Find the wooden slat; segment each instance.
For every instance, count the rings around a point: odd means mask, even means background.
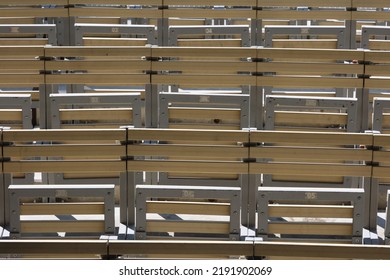
[[[185,7],[191,9],[193,5],[194,6],[206,6],[219,5],[234,6],[238,3],[234,0],[209,0],[211,1],[203,0],[198,0],[200,1],[194,0],[164,0],[164,4],[167,5],[173,5],[171,6],[177,5],[181,6],[185,5],[189,5],[191,7]],[[240,6],[256,6],[256,1],[254,0],[244,0],[240,1]]]
[[[3,141],[8,142],[21,142],[44,141],[92,141],[92,143],[97,140],[106,141],[126,140],[126,129],[106,129],[108,130],[100,129],[83,130],[71,129],[67,130],[55,129],[51,129],[49,130],[14,130],[8,131],[3,134]]]
[[[104,221],[21,221],[21,232],[28,233],[36,233],[59,232],[75,232],[79,233],[100,232],[105,232]]]
[[[38,71],[44,69],[44,63],[43,61],[35,60],[26,60],[28,59],[22,60],[13,59],[11,60],[0,60],[0,66],[2,70],[34,70]]]
[[[290,39],[286,40],[280,39],[273,39],[272,44],[273,47],[278,48],[305,48],[326,49],[336,49],[337,47],[337,40],[335,39]]]
[[[249,163],[249,174],[261,174],[292,175],[311,175],[313,176],[318,175],[320,176],[326,174],[330,177],[335,176],[340,176],[371,177],[371,167],[363,165],[341,164],[332,164],[304,163]]]
[[[46,75],[46,84],[76,84],[99,85],[120,85],[124,86],[129,85],[144,85],[150,83],[150,78],[148,75],[140,74],[72,74],[68,75]],[[0,83],[2,83],[1,78]]]
[[[152,83],[161,84],[171,84],[184,86],[193,87],[203,88],[211,86],[228,87],[226,86],[236,87],[240,87],[244,85],[256,85],[256,77],[248,75],[203,75],[197,74],[199,75],[152,75]]]
[[[314,112],[299,112],[279,111],[275,111],[275,125],[278,126],[282,125],[284,126],[288,126],[292,125],[306,127],[330,127],[344,125],[348,123],[348,115],[345,113],[332,113],[320,112],[322,113]]]
[[[322,175],[324,176],[319,175],[311,176],[306,175],[302,176],[286,175],[287,176],[279,175],[272,175],[272,180],[276,181],[287,182],[307,182],[311,183],[316,182],[316,183],[341,184],[345,181],[343,176],[330,176],[326,174]]]
[[[133,118],[132,115],[132,108],[85,108],[81,109],[60,109],[60,118],[62,121],[77,120],[94,120],[115,121],[127,121],[131,123]]]
[[[363,160],[368,161],[372,161],[372,151],[360,149],[326,148],[284,147],[269,147],[265,146],[260,148],[250,148],[250,157],[255,158],[267,158],[280,160],[283,159],[289,159],[297,161],[302,160],[306,160],[311,159],[319,161],[333,161],[354,160],[361,161]]]
[[[148,220],[146,226],[146,232],[167,232],[190,233],[202,233],[225,234],[229,234],[229,222],[211,221],[203,221],[199,222],[195,221],[156,221]]]
[[[390,50],[390,44],[389,40],[370,40],[369,43],[369,49],[372,50]]]
[[[385,166],[375,167],[375,166],[373,167],[372,176],[374,178],[385,179],[389,179],[390,177],[390,167],[383,167]]]
[[[9,157],[30,157],[39,156],[46,157],[44,156],[52,157],[73,156],[84,157],[88,156],[91,157],[100,158],[108,156],[112,158],[124,156],[126,155],[126,150],[125,146],[105,145],[43,145],[41,146],[11,146],[5,147],[4,152],[4,156]]]
[[[354,74],[358,73],[360,74],[364,72],[363,65],[355,64],[347,64],[325,63],[311,63],[289,62],[261,62],[257,64],[257,72],[275,72],[279,74],[285,74],[300,75],[304,74],[309,75],[333,75],[338,73],[347,74]]]
[[[230,205],[227,203],[220,203],[184,202],[180,201],[176,202],[162,201],[147,201],[147,208],[146,213],[173,214],[191,214],[214,215],[225,215],[230,216]]]
[[[108,0],[68,0],[69,4],[75,4],[94,5],[99,4],[110,5],[108,4],[117,5],[122,5],[120,4],[127,5],[133,5],[131,4],[138,5],[144,5],[149,6],[149,5],[153,6],[158,5],[162,5],[162,0],[116,0],[112,2]]]
[[[338,61],[351,60],[364,60],[365,52],[357,50],[336,49],[338,50],[331,49],[325,50],[327,49],[301,49],[271,48],[257,48],[257,58],[271,58],[274,60],[285,59],[297,61],[307,61],[311,62],[330,61],[334,62]]]
[[[184,47],[196,46],[199,47],[241,47],[242,43],[242,40],[238,39],[178,39],[177,46]]]
[[[248,142],[248,133],[244,131],[230,130],[221,131],[205,130],[196,130],[184,129],[180,130],[166,129],[130,129],[128,138],[134,140],[147,140],[180,141],[187,141],[196,142],[200,141],[211,142],[216,142],[220,141],[224,142],[227,139],[232,142]]]
[[[197,120],[217,119],[223,121],[235,121],[240,120],[241,115],[240,113],[240,109],[236,109],[228,108],[230,109],[216,108],[187,108],[171,107],[168,112],[169,114],[169,118],[176,119],[199,119]]]
[[[251,142],[279,143],[300,143],[302,146],[306,143],[310,145],[314,145],[319,144],[326,146],[341,145],[351,145],[355,144],[364,145],[372,145],[372,135],[368,134],[356,133],[343,133],[305,132],[291,132],[259,131],[251,132],[250,136],[251,138]]]
[[[245,72],[256,72],[256,63],[252,63],[236,61],[207,61],[203,60],[199,61],[183,60],[185,61],[164,61],[152,63],[152,70],[155,71],[173,70],[176,71],[183,71],[186,73],[210,73],[211,75],[222,74],[237,74],[238,71]]]
[[[17,172],[21,173],[40,172],[52,172],[56,173],[69,172],[111,172],[123,172],[126,170],[126,166],[125,162],[117,161],[54,161],[26,161],[22,162],[7,162],[3,169],[5,173],[13,173]]]
[[[293,7],[307,6],[314,7],[350,7],[351,5],[351,0],[322,0],[324,1],[316,0],[258,0],[258,5],[259,7],[264,6],[271,6],[277,7],[279,6],[284,7],[288,6]]]
[[[50,61],[46,62],[45,70],[59,70],[57,69],[66,70],[85,70],[89,73],[114,73],[119,74],[134,73],[139,72],[145,70],[149,70],[151,66],[150,62],[133,59],[128,59],[127,60],[125,56],[123,59],[117,58],[117,60],[112,59],[98,60],[92,60],[82,61],[78,60],[68,61]]]
[[[347,11],[327,10],[312,10],[309,12],[305,11],[287,10],[267,10],[263,9],[263,10],[258,11],[257,18],[272,19],[283,19],[306,20],[313,20],[317,19],[320,20],[332,18],[332,19],[345,20],[349,20],[351,17],[351,13]]]
[[[165,18],[177,17],[190,18],[256,18],[256,11],[249,9],[246,10],[242,9],[169,9],[164,11],[163,16]]]
[[[379,162],[380,164],[387,163],[387,164],[390,163],[390,152],[388,151],[374,151],[373,154],[373,161],[375,162]]]
[[[56,46],[45,46],[45,55],[52,57],[87,57],[91,58],[95,57],[99,57],[101,58],[106,57],[106,59],[111,58],[113,59],[119,57],[138,57],[149,56],[151,53],[151,47],[125,47],[115,46],[105,47],[93,46],[89,47],[81,46],[62,47]]]
[[[128,154],[136,156],[169,156],[189,158],[189,157],[210,158],[216,157],[221,158],[244,158],[248,156],[248,152],[247,148],[235,146],[207,146],[185,145],[139,145],[135,146],[131,144],[128,148]]]
[[[353,206],[347,206],[325,205],[279,205],[269,205],[268,216],[271,217],[296,217],[319,218],[353,218]]]
[[[0,122],[7,121],[23,121],[23,113],[21,109],[0,109]],[[1,94],[0,97],[1,99]]]
[[[186,161],[188,162],[180,161],[156,161],[148,160],[146,161],[128,161],[127,166],[127,171],[156,171],[165,172],[188,173],[209,173],[232,174],[244,174],[248,173],[248,167],[246,163],[234,162],[196,162]]]
[[[161,47],[157,48],[152,48],[152,55],[155,57],[180,57],[181,59],[186,58],[197,58],[195,59],[204,58],[209,58],[216,61],[216,58],[225,58],[229,61],[239,58],[257,57],[257,50],[254,48],[218,48],[207,47],[203,48],[191,47]],[[158,64],[160,62],[154,62]]]
[[[18,86],[22,86],[31,87],[38,86],[45,83],[44,75],[36,74],[3,74],[1,75],[0,76],[0,84],[6,86],[6,85],[14,87]]]
[[[278,234],[276,233],[283,234],[302,234],[325,235],[335,235],[348,236],[352,236],[352,224],[340,223],[341,224],[328,223],[318,224],[310,223],[312,224],[306,223],[301,223],[295,222],[293,223],[270,223],[268,226],[268,232]]]
[[[217,130],[238,130],[241,128],[239,124],[234,125],[224,124],[212,124],[214,123],[206,124],[208,123],[202,124],[201,124],[181,123],[172,123],[168,125],[168,128],[173,129],[198,129]]]
[[[390,74],[390,65],[386,64],[382,64],[384,65],[366,65],[365,72],[365,74],[370,75],[376,75],[389,76]]]
[[[74,17],[86,16],[97,17],[109,17],[130,18],[162,18],[162,10],[152,9],[123,9],[104,7],[106,8],[98,8],[94,7],[90,8],[86,7],[87,8],[69,8],[69,16]],[[128,5],[128,3],[125,4]]]
[[[103,202],[90,203],[86,202],[84,203],[23,203],[20,207],[20,215],[68,215],[97,214],[105,214],[104,206]]]
[[[257,84],[261,86],[283,87],[290,88],[363,88],[363,79],[349,78],[339,78],[307,76],[308,77],[294,76],[257,76]]]
[[[85,37],[83,39],[83,45],[86,46],[144,46],[148,43],[146,38],[112,38],[98,37],[94,38],[90,37],[89,38]]]

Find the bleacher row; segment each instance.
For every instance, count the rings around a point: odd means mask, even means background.
[[[380,47],[386,44],[382,37],[374,37],[371,43],[368,39],[374,35],[383,36],[382,31],[388,21],[388,4],[383,0],[370,1],[354,0],[337,1],[333,0],[321,1],[314,0],[288,1],[252,0],[240,1],[239,5],[234,1],[224,0],[198,1],[188,0],[184,1],[170,0],[131,1],[127,0],[115,1],[63,0],[53,3],[49,1],[26,0],[21,2],[1,1],[0,13],[1,19],[0,31],[7,38],[13,38],[12,44],[20,44],[23,40],[14,39],[20,35],[27,37],[35,33],[37,38],[31,39],[27,44],[39,44],[46,43],[60,45],[110,45],[114,44],[140,46],[147,44],[166,46],[178,45],[183,46],[193,45],[202,46],[209,44],[216,46],[261,46],[286,47],[294,45],[300,47],[339,48],[355,48],[360,46],[373,48]],[[2,39],[2,43],[8,42]],[[385,31],[387,37],[389,32]]]
[[[316,127],[321,130],[328,131],[343,129],[350,132],[362,132],[373,129],[386,132],[386,115],[380,104],[388,94],[390,86],[388,79],[390,74],[388,70],[390,58],[387,51],[293,49],[257,48],[144,47],[105,47],[1,46],[0,62],[3,67],[0,79],[2,102],[4,110],[3,126],[53,128],[68,127],[67,122],[74,120],[69,106],[79,107],[79,121],[106,119],[112,121],[117,120],[127,125],[133,118],[135,126],[158,127],[167,126],[169,121],[165,107],[191,107],[195,106],[236,108],[240,115],[238,122],[232,124],[233,112],[226,124],[216,116],[205,117],[214,120],[207,125],[235,128],[279,129],[285,126]],[[93,107],[99,104],[108,107],[117,107],[115,115],[112,111],[82,111],[82,107]],[[15,119],[17,114],[8,111],[11,107],[23,110],[24,118]],[[372,122],[372,114],[374,106],[379,109]],[[288,113],[295,108],[300,110],[301,114]],[[128,111],[120,107],[124,103],[128,104]],[[207,116],[207,110],[202,110],[201,116]],[[186,96],[175,104],[182,94]],[[34,108],[34,113],[28,112],[29,108]],[[305,115],[311,121],[305,122]],[[7,124],[7,114],[10,118]]]
[[[273,240],[360,244],[375,242],[364,223],[369,214],[366,204],[372,192],[377,187],[371,183],[375,180],[388,179],[388,135],[353,133],[330,133],[308,132],[217,130],[126,128],[128,129],[60,130],[2,130],[2,193],[5,206],[1,214],[13,238],[95,237],[102,235],[140,239],[225,239],[235,241],[261,237],[265,240]],[[56,173],[72,173],[84,178],[105,175],[121,176],[119,212],[120,221],[115,221],[114,200],[114,184],[35,184],[21,185],[9,184],[10,174],[31,172]],[[279,187],[265,182],[260,186],[256,184],[256,179],[260,174],[279,176],[306,176],[334,180],[348,175],[361,182],[355,186],[313,187]],[[155,185],[140,181],[135,172],[168,172],[171,176],[167,182],[163,177]],[[218,180],[225,175],[223,185],[209,185],[212,180]],[[200,176],[209,182],[205,185],[193,185],[202,183]],[[191,180],[192,184],[179,182],[184,179]],[[74,199],[87,196],[88,201]]]
[[[0,258],[164,258],[168,257],[201,258],[318,258],[389,259],[390,212],[385,213],[389,200],[388,144],[389,114],[389,83],[388,4],[383,1],[279,1],[259,0],[237,1],[221,0],[201,1],[171,0],[131,1],[69,0],[56,2],[26,0],[15,3],[0,0]]]

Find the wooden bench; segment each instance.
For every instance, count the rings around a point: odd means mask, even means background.
[[[250,36],[250,28],[245,25],[179,25],[169,26],[168,30],[169,34],[168,43],[169,46],[186,46],[221,47],[251,47]],[[205,38],[199,39],[192,39],[191,37],[198,34],[206,36]],[[220,38],[217,36],[222,36],[226,38]],[[211,36],[216,38],[206,38]],[[238,35],[238,38],[234,37]]]
[[[142,127],[141,110],[141,93],[80,93],[82,94],[73,93],[71,94],[50,94],[50,118],[51,128],[57,129],[64,128],[78,128],[82,129],[99,128],[118,128],[122,126]]]
[[[118,178],[120,173],[126,172],[126,161],[121,159],[126,156],[126,129],[88,130],[64,130],[51,129],[49,130],[11,130],[3,131],[2,135],[3,145],[2,149],[3,155],[2,174],[27,173],[38,172],[50,174],[57,173],[78,174],[85,178],[87,173],[91,179],[101,176]],[[8,200],[5,200],[6,218],[10,216]],[[8,198],[7,184],[1,181],[4,192]],[[87,179],[82,182],[88,184]],[[126,209],[126,205],[122,208]],[[8,220],[5,224],[9,224]]]
[[[271,48],[271,47],[282,48],[307,48],[330,49],[348,49],[348,34],[344,26],[309,26],[305,25],[283,26],[276,26],[266,25],[264,28],[264,47]],[[285,35],[289,36],[298,35],[304,37],[300,39],[273,39],[275,38],[279,38],[278,35]],[[329,39],[315,38],[321,36],[331,37]]]
[[[191,185],[204,181],[208,183],[203,185],[216,186],[227,186],[236,187],[240,186],[243,193],[243,200],[246,200],[247,188],[247,183],[237,180],[240,174],[247,174],[248,163],[241,160],[247,156],[247,149],[240,143],[244,143],[248,141],[248,135],[247,131],[233,130],[220,131],[212,130],[186,129],[128,129],[128,135],[129,143],[127,150],[129,158],[127,162],[127,171],[136,172],[140,171],[151,172],[169,173],[175,177],[175,183],[181,180],[192,181]],[[128,186],[127,194],[123,194],[122,197],[126,197],[129,204],[133,203],[134,191],[134,186]],[[129,210],[128,217],[134,217],[133,207],[129,205]],[[246,209],[246,202],[241,206]],[[244,210],[244,215],[246,220],[246,210]],[[220,179],[225,177],[225,181]]]
[[[144,95],[150,94],[150,87],[146,86],[150,84],[150,74],[148,74],[151,68],[151,62],[145,58],[151,58],[151,47],[54,47],[46,49],[45,55],[52,61],[46,61],[46,71],[47,69],[46,82],[53,92],[55,92],[55,86],[62,85],[67,85],[69,92],[82,93],[86,91],[95,91],[102,89],[112,92],[120,90],[135,91],[145,91],[148,87],[148,93]]]
[[[116,46],[114,45],[122,46],[134,46],[157,45],[157,32],[154,25],[139,25],[117,24],[81,23],[77,23],[74,25],[75,31],[75,46]],[[122,34],[137,36],[136,38],[120,38],[121,33]]]
[[[340,133],[265,131],[251,131],[251,142],[258,142],[259,144],[250,148],[250,157],[252,161],[249,166],[251,174],[263,174],[265,186],[292,187],[307,187],[340,188],[363,187],[361,178],[370,178],[372,166],[366,164],[372,162],[372,152],[365,147],[372,145],[372,135],[355,133]],[[377,224],[375,220],[369,218],[370,196],[366,195],[365,226]],[[369,180],[364,180],[366,194],[371,192]]]
[[[252,93],[250,98],[255,97],[255,90],[249,89],[256,85],[256,77],[250,73],[256,72],[256,64],[251,60],[256,54],[256,50],[252,48],[218,48],[206,47],[202,48],[190,47],[171,47],[167,48],[152,48],[152,56],[159,59],[152,60],[152,68],[151,83],[154,85],[160,85],[164,87],[170,87],[175,89],[170,91],[181,91],[204,90],[211,92],[214,90],[221,91],[225,90],[230,91],[234,90],[244,93]],[[155,109],[158,105],[157,93],[151,101]],[[258,104],[250,102],[254,109]],[[154,116],[155,122],[157,125],[157,116]]]
[[[275,93],[288,91],[290,95],[294,95],[294,92],[301,96],[307,95],[313,97],[317,91],[318,96],[322,96],[325,90],[329,95],[332,91],[336,97],[345,97],[354,96],[356,90],[356,96],[359,101],[358,107],[361,107],[360,101],[362,96],[364,65],[355,62],[364,60],[364,53],[353,50],[331,50],[299,49],[282,49],[264,48],[258,50],[257,57],[259,61],[257,64],[257,86],[263,87],[265,96],[275,94]],[[258,113],[256,123],[257,129],[262,129],[262,123],[266,121],[262,119],[263,114]],[[258,99],[262,100],[261,95],[258,95]],[[363,122],[359,117],[358,123]]]
[[[236,241],[240,240],[240,188],[222,187],[190,186],[169,186],[137,185],[136,190],[137,197],[136,204],[136,212],[135,239],[162,239],[166,238],[185,239],[226,239]],[[204,199],[222,200],[225,202],[199,202]],[[155,201],[156,198],[161,200]]]
[[[272,187],[258,187],[258,212],[259,210],[257,235],[265,238],[265,240],[276,240],[308,242],[325,242],[330,243],[334,242],[362,244],[364,213],[364,190],[353,188],[294,188]]]
[[[352,5],[350,0],[340,1],[333,0],[331,1],[327,1],[326,4],[320,1],[288,1],[288,2],[281,0],[274,1],[268,0],[259,0],[257,3],[257,7],[261,9],[257,11],[257,18],[260,22],[260,26],[258,30],[263,30],[265,26],[262,21],[273,20],[284,20],[295,21],[295,24],[300,24],[309,26],[309,25],[315,25],[315,22],[322,21],[329,19],[337,20],[341,22],[346,26],[351,18],[351,12],[348,8]],[[264,39],[267,35],[264,29],[264,33],[258,33],[263,35]],[[349,44],[346,44],[345,48],[349,48]],[[324,42],[318,41],[320,45]],[[287,25],[286,28],[290,28]]]
[[[273,95],[267,95],[265,98],[265,123],[264,128],[267,130],[289,130],[312,131],[360,132],[358,109],[358,103],[356,98],[326,97],[285,96]]]
[[[252,0],[248,0],[240,1],[239,6],[234,1],[217,1],[219,0],[204,1],[184,0],[186,1],[169,0],[163,2],[163,18],[167,23],[164,29],[165,35],[168,39],[171,35],[171,31],[178,32],[177,28],[186,29],[187,37],[178,40],[177,45],[187,46],[241,46],[248,46],[249,41],[254,45],[256,41],[256,9],[256,1]],[[230,28],[234,29],[236,24],[243,25],[247,28],[251,28],[252,32],[243,35],[251,39],[245,42],[236,36],[232,36],[226,37],[224,32],[219,39],[217,32],[208,33],[213,27],[207,25],[219,25],[226,30]],[[190,25],[206,25],[202,27],[193,26],[194,29],[199,28],[204,31],[192,34],[187,31],[191,29]],[[166,40],[165,45],[176,45],[173,41]],[[187,25],[182,28],[177,25]]]
[[[171,93],[163,92],[159,93],[159,128],[165,128],[212,129],[231,130],[249,128],[249,95],[245,94],[222,94],[210,92],[210,93],[203,92],[203,93],[192,92],[180,93]]]
[[[115,228],[114,189],[114,185],[44,185],[40,186],[32,185],[12,185],[8,187],[9,192],[10,210],[11,215],[10,220],[10,227],[11,237],[23,237],[35,234],[43,235],[49,233],[56,235],[61,232],[68,234],[75,234],[80,237],[86,234],[93,234],[98,237],[102,234],[114,234]],[[48,196],[66,200],[72,197],[84,197],[95,198],[97,202],[81,203],[40,203],[22,202],[26,199],[36,199],[43,196]],[[69,216],[67,220],[65,216]]]
[[[159,40],[159,45],[161,45],[162,36],[161,29],[162,9],[159,8],[163,6],[162,0],[132,1],[118,1],[115,3],[108,1],[98,1],[100,2],[85,0],[69,0],[69,11],[70,25],[75,28],[77,34],[75,44],[88,46],[92,45],[107,46],[114,45],[119,46],[144,46],[147,44],[157,44],[157,36]],[[82,38],[83,31],[88,31],[89,35]],[[96,37],[98,32],[101,34],[105,32],[104,36]],[[139,37],[140,31],[145,36]]]

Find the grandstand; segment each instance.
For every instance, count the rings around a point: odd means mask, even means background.
[[[389,132],[390,90],[390,4],[383,0],[364,1],[356,0],[241,0],[143,0],[65,0],[55,1],[24,0],[17,3],[0,0],[0,259],[143,259],[147,258],[246,259],[390,259],[390,138]]]

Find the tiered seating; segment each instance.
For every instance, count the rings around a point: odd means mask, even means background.
[[[27,0],[17,4],[1,2],[0,10],[0,30],[12,44],[23,44],[13,39],[21,36],[39,47],[1,47],[0,94],[4,97],[27,94],[32,96],[33,103],[32,126],[52,129],[37,131],[2,130],[0,190],[0,201],[4,202],[0,212],[1,234],[10,229],[8,188],[34,193],[32,197],[46,201],[33,180],[27,187],[17,186],[16,174],[39,173],[64,174],[63,179],[80,179],[79,184],[101,184],[107,178],[115,178],[114,185],[120,185],[119,201],[120,226],[126,225],[129,234],[134,229],[144,237],[144,231],[137,229],[137,215],[146,221],[150,217],[138,212],[135,203],[136,190],[152,190],[156,194],[136,202],[147,201],[165,218],[170,214],[185,214],[200,209],[199,205],[227,203],[206,195],[188,207],[179,193],[184,190],[197,193],[199,189],[240,191],[239,223],[260,234],[256,225],[256,191],[291,192],[299,185],[309,194],[330,193],[337,186],[337,193],[364,193],[365,209],[359,216],[348,216],[357,204],[348,198],[341,215],[349,221],[357,220],[366,228],[375,231],[378,203],[382,207],[386,200],[382,195],[389,180],[387,173],[387,137],[370,131],[365,134],[350,134],[371,129],[386,132],[387,112],[381,109],[388,91],[387,51],[345,50],[340,48],[355,48],[355,42],[360,42],[359,28],[363,30],[363,41],[367,41],[364,30],[383,30],[378,28],[359,27],[368,24],[381,25],[388,17],[387,3],[381,1],[363,2],[358,0],[334,1],[240,1],[195,1],[119,1],[115,2],[84,0],[60,1],[56,4]],[[84,204],[78,197],[72,199],[47,192],[50,201],[64,199],[66,203]],[[172,200],[174,205],[186,205],[185,213],[165,209],[164,200]],[[51,180],[43,189],[62,193],[59,181]],[[196,234],[171,233],[162,226],[158,231],[177,237],[194,238]],[[122,125],[127,126],[107,136],[102,128],[113,128]],[[336,199],[323,210],[329,213],[338,208]],[[264,46],[271,36],[272,48],[245,48],[252,45]],[[351,233],[349,224],[347,237],[360,241],[361,234]],[[253,234],[242,229],[235,239],[242,239]],[[9,107],[2,102],[2,114],[10,115]],[[173,198],[165,198],[165,191],[178,191]],[[46,43],[77,46],[64,47],[42,46]],[[254,256],[258,244],[256,240],[249,246]],[[284,252],[267,252],[266,256],[283,256]],[[53,210],[58,205],[49,203],[43,210]],[[65,128],[82,129],[70,131],[71,136],[64,136]],[[330,38],[327,31],[336,32],[338,39]],[[276,24],[286,24],[281,35]],[[135,44],[140,47],[114,47],[115,43],[126,46]],[[274,197],[269,204],[271,209],[276,209]],[[384,48],[371,42],[370,49]],[[48,35],[35,36],[45,28]],[[146,175],[140,181],[134,172]],[[298,205],[287,209],[308,209]],[[118,250],[112,242],[106,248]],[[299,222],[298,233],[306,226]],[[22,120],[19,111],[11,113]],[[89,191],[79,186],[87,195],[91,201]],[[241,251],[230,256],[247,255]],[[286,218],[289,213],[281,213],[279,217]],[[8,122],[2,125],[12,126],[15,121]],[[141,125],[157,129],[140,129]],[[147,45],[176,46],[167,48]],[[299,49],[310,45],[314,49]],[[130,103],[121,110],[123,102]],[[316,202],[312,209],[320,209]],[[232,232],[224,231],[226,238]]]

